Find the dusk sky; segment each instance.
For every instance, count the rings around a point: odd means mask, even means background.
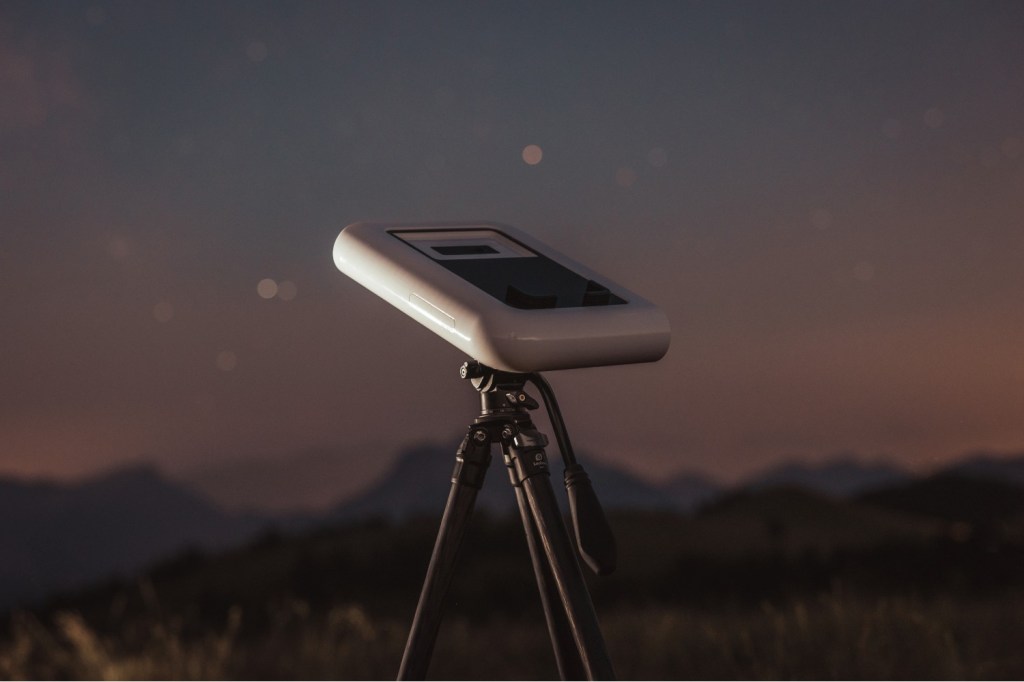
[[[424,441],[457,445],[480,400],[457,373],[463,354],[336,271],[330,251],[339,229],[354,221],[490,220],[514,225],[660,305],[672,321],[673,345],[660,363],[550,373],[578,451],[653,478],[693,469],[729,481],[790,458],[816,462],[845,451],[926,471],[970,450],[1024,450],[1024,5],[1018,2],[812,2],[518,3],[8,2],[0,13],[0,473],[66,478],[145,461],[177,476],[250,459],[303,462],[303,453],[329,450],[351,467],[339,495],[376,477],[406,445]]]

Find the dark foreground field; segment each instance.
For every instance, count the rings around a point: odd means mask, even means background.
[[[1021,635],[1024,631],[1024,597],[987,602],[925,601],[910,599],[860,599],[833,595],[747,609],[728,608],[714,612],[676,607],[616,608],[602,613],[603,626],[617,674],[625,679],[1020,679],[1024,671]],[[405,620],[372,617],[359,605],[339,605],[315,615],[305,603],[279,607],[273,626],[253,637],[239,634],[246,615],[240,609],[230,612],[227,626],[186,635],[179,620],[155,617],[136,621],[124,631],[106,635],[96,632],[79,614],[63,613],[48,628],[29,616],[16,618],[13,635],[0,653],[0,675],[6,678],[149,679],[251,679],[255,678],[394,679],[408,624]],[[558,676],[542,623],[535,618],[497,618],[480,621],[455,616],[443,627],[430,676],[442,679],[548,679]]]
[[[839,502],[791,490],[735,496],[691,517],[654,513],[617,514],[613,519],[620,545],[620,570],[590,583],[617,674],[626,679],[734,678],[857,679],[1024,679],[1024,544],[1017,512],[936,514],[910,510],[906,499]],[[0,677],[117,679],[394,678],[436,527],[436,519],[416,519],[401,523],[365,522],[292,537],[269,534],[250,546],[213,557],[190,552],[158,565],[136,580],[116,581],[55,599],[37,609],[8,615],[0,631]],[[432,677],[455,679],[549,679],[556,674],[521,530],[515,522],[480,517],[468,538],[431,671]]]

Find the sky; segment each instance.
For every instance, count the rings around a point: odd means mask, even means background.
[[[372,481],[410,443],[456,443],[478,410],[478,395],[457,376],[461,353],[336,271],[330,252],[339,229],[354,221],[490,220],[515,225],[661,306],[672,322],[672,347],[660,363],[550,372],[578,451],[653,479],[691,470],[732,481],[784,460],[815,462],[846,452],[926,472],[971,450],[1020,451],[1024,441],[1024,6],[1017,2],[313,3],[273,2],[7,2],[0,14],[0,475],[71,478],[144,461],[179,476],[254,461],[302,464],[306,452],[329,452],[346,466],[338,494]]]

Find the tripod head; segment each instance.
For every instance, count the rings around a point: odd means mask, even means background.
[[[475,361],[467,361],[460,368],[460,377],[469,380],[475,388],[484,396],[500,391],[521,391],[529,376],[523,373],[499,371]]]
[[[565,467],[564,477],[573,529],[579,553],[589,567],[599,576],[613,572],[616,565],[616,542],[591,481],[581,464],[577,462],[554,392],[549,383],[538,373],[519,373],[496,370],[476,361],[469,361],[460,366],[460,377],[469,381],[481,395],[483,416],[524,414],[539,407],[539,403],[524,391],[525,384],[529,382],[537,388],[543,399]]]

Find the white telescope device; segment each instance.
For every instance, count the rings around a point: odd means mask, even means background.
[[[666,314],[648,301],[512,227],[493,223],[381,224],[360,222],[345,226],[335,241],[333,256],[338,269],[467,354],[475,360],[497,370],[522,373],[561,369],[657,361],[666,353],[671,335]]]

